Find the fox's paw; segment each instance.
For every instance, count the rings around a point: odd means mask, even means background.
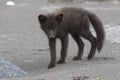
[[[57,64],[64,64],[66,62],[62,60],[59,60],[58,62],[57,60]]]
[[[55,63],[51,63],[48,65],[48,69],[54,68],[55,67]]]
[[[81,60],[81,57],[75,56],[73,59],[73,61]]]
[[[93,55],[88,55],[87,59],[88,57],[88,60],[90,60],[95,56]]]

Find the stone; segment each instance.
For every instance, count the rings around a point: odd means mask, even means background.
[[[22,77],[27,75],[27,73],[23,70],[21,69],[17,66],[11,63],[10,62],[3,59],[0,59],[0,78],[5,78],[18,77]]]

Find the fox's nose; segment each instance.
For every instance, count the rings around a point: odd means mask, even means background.
[[[49,30],[48,36],[49,40],[51,38],[55,38],[56,37],[56,33],[52,30],[50,32]]]

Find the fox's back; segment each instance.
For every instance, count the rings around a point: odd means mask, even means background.
[[[89,17],[87,15],[87,11],[81,8],[71,7],[66,7],[56,10],[56,13],[54,14],[61,14],[59,13],[63,14],[63,19],[62,23],[63,27],[67,27],[67,28],[72,30],[73,32],[73,29],[77,29],[77,31],[80,27],[80,24],[84,22],[81,21],[83,21],[85,17]]]
[[[71,17],[71,18],[76,16],[76,18],[79,16],[85,15],[85,14],[87,11],[81,8],[73,7],[65,7],[61,8],[55,11],[59,14],[60,13],[61,13],[65,16],[63,17]]]

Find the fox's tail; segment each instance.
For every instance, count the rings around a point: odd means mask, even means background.
[[[89,19],[93,26],[96,32],[97,38],[97,48],[99,52],[100,52],[100,51],[102,48],[105,36],[105,34],[102,22],[101,21],[95,14],[88,12],[88,15]]]

